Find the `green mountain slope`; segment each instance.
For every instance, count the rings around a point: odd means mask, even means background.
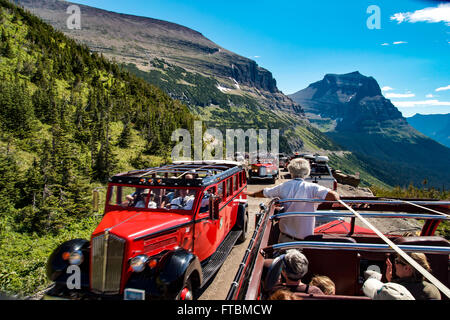
[[[5,0],[0,0],[0,245],[0,291],[27,294],[45,285],[45,263],[50,253],[59,243],[69,238],[88,237],[98,219],[92,212],[92,189],[98,187],[104,200],[104,182],[114,173],[138,167],[156,165],[165,160],[172,148],[171,133],[176,128],[191,128],[195,119],[186,106],[170,98],[167,94],[76,42],[29,13]]]

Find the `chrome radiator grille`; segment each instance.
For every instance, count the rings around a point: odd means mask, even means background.
[[[259,170],[259,175],[264,176],[267,174],[267,168],[265,167],[260,167]]]
[[[91,288],[96,292],[110,294],[117,294],[120,290],[120,286],[123,262],[125,244],[125,240],[106,232],[106,233],[92,239],[91,262],[92,260],[91,277]]]

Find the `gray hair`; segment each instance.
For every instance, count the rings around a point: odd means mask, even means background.
[[[301,158],[298,158],[291,160],[288,166],[288,170],[291,174],[291,178],[305,178],[309,176],[311,170],[309,161],[305,159]]]
[[[309,263],[307,258],[301,252],[296,249],[291,249],[286,252],[284,259],[284,269],[288,278],[292,280],[300,280],[308,271],[308,265]]]

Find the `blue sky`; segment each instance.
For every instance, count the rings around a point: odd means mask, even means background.
[[[253,59],[262,67],[270,70],[277,81],[278,88],[286,94],[291,94],[322,78],[326,73],[346,73],[358,70],[364,75],[374,77],[383,89],[383,94],[393,102],[406,117],[414,114],[450,113],[450,3],[420,0],[372,1],[359,0],[335,1],[290,1],[280,0],[236,1],[195,0],[191,1],[169,0],[126,1],[112,0],[75,0],[75,2],[117,12],[132,14],[165,20],[183,25],[198,31],[217,44],[240,55]],[[367,20],[374,22],[371,18],[375,11],[366,12],[370,5],[377,5],[379,9],[379,29],[368,29]]]

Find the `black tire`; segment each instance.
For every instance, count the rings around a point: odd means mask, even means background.
[[[247,239],[248,221],[248,211],[246,208],[244,215],[244,222],[241,235],[239,237],[237,240],[238,243],[243,243]]]

